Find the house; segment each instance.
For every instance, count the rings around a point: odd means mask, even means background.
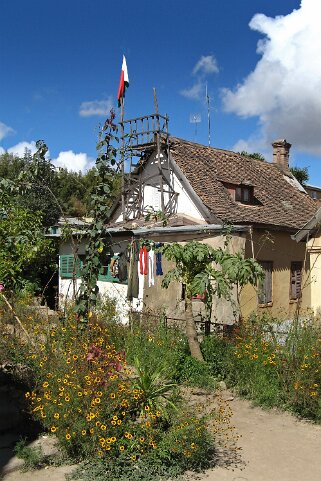
[[[304,188],[306,191],[310,196],[317,204],[318,208],[321,204],[321,188],[317,186],[305,183],[304,186]]]
[[[297,242],[306,246],[306,262],[309,267],[308,277],[307,275],[306,283],[310,286],[309,291],[310,300],[309,301],[309,305],[315,315],[321,315],[321,299],[320,295],[321,289],[321,206],[315,213],[304,226],[299,229],[291,238]]]
[[[298,231],[316,211],[315,203],[289,170],[289,152],[291,145],[283,139],[273,142],[273,162],[269,163],[229,151],[206,146],[168,136],[167,118],[154,113],[154,115],[123,122],[129,127],[130,172],[125,176],[122,196],[112,207],[110,224],[106,229],[106,235],[112,237],[113,253],[103,267],[101,282],[105,281],[104,286],[100,286],[102,293],[114,291],[118,299],[126,299],[126,280],[121,282],[109,272],[113,258],[119,259],[132,240],[155,242],[182,242],[193,239],[200,240],[217,247],[224,245],[227,224],[232,237],[231,250],[244,250],[245,256],[257,258],[265,271],[265,281],[256,289],[247,285],[242,292],[240,305],[243,318],[254,312],[268,311],[272,315],[288,317],[293,316],[299,301],[302,309],[310,308],[311,286],[307,282],[309,266],[305,261],[305,244],[297,242],[290,237]],[[140,310],[150,308],[164,310],[169,317],[178,320],[183,318],[182,295],[182,286],[175,284],[167,292],[161,289],[161,275],[152,281],[142,274],[139,278],[139,293],[123,310],[125,317],[128,307]],[[212,321],[222,323],[233,323],[238,315],[233,308],[222,301],[218,301],[213,305]],[[61,274],[65,255],[71,255],[67,245],[62,245],[60,267]],[[137,124],[151,122],[139,131]],[[165,273],[169,267],[163,259],[162,269]],[[146,223],[146,216],[154,218],[153,222]],[[168,222],[167,226],[161,226],[164,216]],[[61,286],[61,291],[66,295],[66,286]]]

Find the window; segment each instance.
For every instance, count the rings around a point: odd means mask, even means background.
[[[118,265],[119,257],[117,256],[108,256],[106,259],[106,265],[101,266],[98,279],[101,281],[114,282],[119,282],[118,273]]]
[[[239,202],[246,203],[251,203],[253,198],[253,187],[249,186],[241,185],[236,187],[235,192],[235,200]]]
[[[105,261],[106,263],[101,266],[98,276],[99,281],[113,282],[127,284],[127,260],[125,254],[120,256],[116,256],[107,255]],[[81,270],[84,264],[85,255],[77,255],[77,263],[75,267],[75,259],[73,255],[60,255],[60,274],[61,278],[80,278],[81,274]]]
[[[297,300],[301,295],[301,289],[302,267],[302,262],[292,262],[291,264],[290,279],[290,299],[293,300]]]
[[[272,282],[273,262],[271,261],[259,261],[260,264],[264,272],[264,279],[259,283],[258,290],[258,300],[259,304],[267,304],[272,302]]]
[[[254,188],[253,186],[246,183],[238,185],[229,183],[227,182],[222,182],[224,186],[228,191],[232,199],[235,201],[247,204],[256,204],[258,203],[254,196]]]
[[[99,281],[104,281],[108,282],[115,283],[127,284],[128,280],[127,265],[127,259],[125,253],[119,255],[107,256],[106,260],[106,264],[101,266],[98,278]]]
[[[315,191],[311,191],[310,196],[311,194],[312,199],[317,200],[317,192]]]
[[[75,259],[73,255],[61,255],[60,258],[60,274],[62,278],[67,278],[80,277],[80,271],[82,263],[82,262],[79,256],[77,259],[77,263],[75,267]]]

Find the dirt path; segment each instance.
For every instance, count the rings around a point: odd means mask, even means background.
[[[321,466],[320,462],[321,440],[321,426],[316,426],[310,423],[298,420],[289,414],[275,411],[264,411],[259,408],[253,408],[249,402],[235,398],[229,403],[233,411],[232,423],[241,437],[238,445],[242,448],[238,452],[237,465],[227,466],[227,457],[234,453],[223,453],[220,462],[220,466],[202,475],[192,475],[190,480],[207,481],[321,481]],[[66,472],[70,472],[70,467],[63,467],[43,469],[38,471],[23,473],[19,472],[19,464],[15,458],[11,458],[4,468],[4,481],[64,481]]]
[[[317,426],[311,423],[299,420],[289,414],[272,410],[266,411],[253,406],[247,401],[235,398],[230,404],[233,412],[232,423],[240,435],[239,446],[243,449],[239,450],[239,461],[237,467],[225,467],[223,457],[221,467],[217,467],[201,477],[201,481],[321,481],[321,466],[320,462],[321,442],[321,426]]]

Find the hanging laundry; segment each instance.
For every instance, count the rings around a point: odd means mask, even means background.
[[[156,254],[156,274],[157,276],[161,276],[163,275],[162,266],[162,253],[158,252]]]
[[[140,262],[140,274],[145,275],[147,275],[148,271],[148,255],[146,246],[144,244],[144,246],[140,248],[139,258]]]
[[[162,253],[158,251],[157,253],[156,251],[156,276],[161,276],[163,275],[162,266]],[[157,243],[156,246],[156,248],[160,248],[163,244],[161,243]]]
[[[128,275],[128,279],[127,300],[131,300],[134,298],[138,298],[139,292],[139,278],[138,271],[139,253],[138,242],[133,240],[131,243],[129,251],[129,262]]]
[[[152,249],[148,251],[148,283],[149,287],[154,286],[155,282],[154,275],[154,252]]]

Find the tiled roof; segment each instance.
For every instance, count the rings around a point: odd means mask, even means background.
[[[233,152],[205,146],[191,142],[172,137],[170,147],[171,156],[185,176],[195,192],[211,212],[221,220],[232,223],[255,224],[298,229],[303,226],[316,211],[316,204],[302,189],[294,179],[291,173],[282,172],[278,166],[274,164],[243,156]],[[233,200],[229,192],[223,183],[229,183],[237,185],[245,184],[254,186],[254,194],[256,205],[243,204]]]

